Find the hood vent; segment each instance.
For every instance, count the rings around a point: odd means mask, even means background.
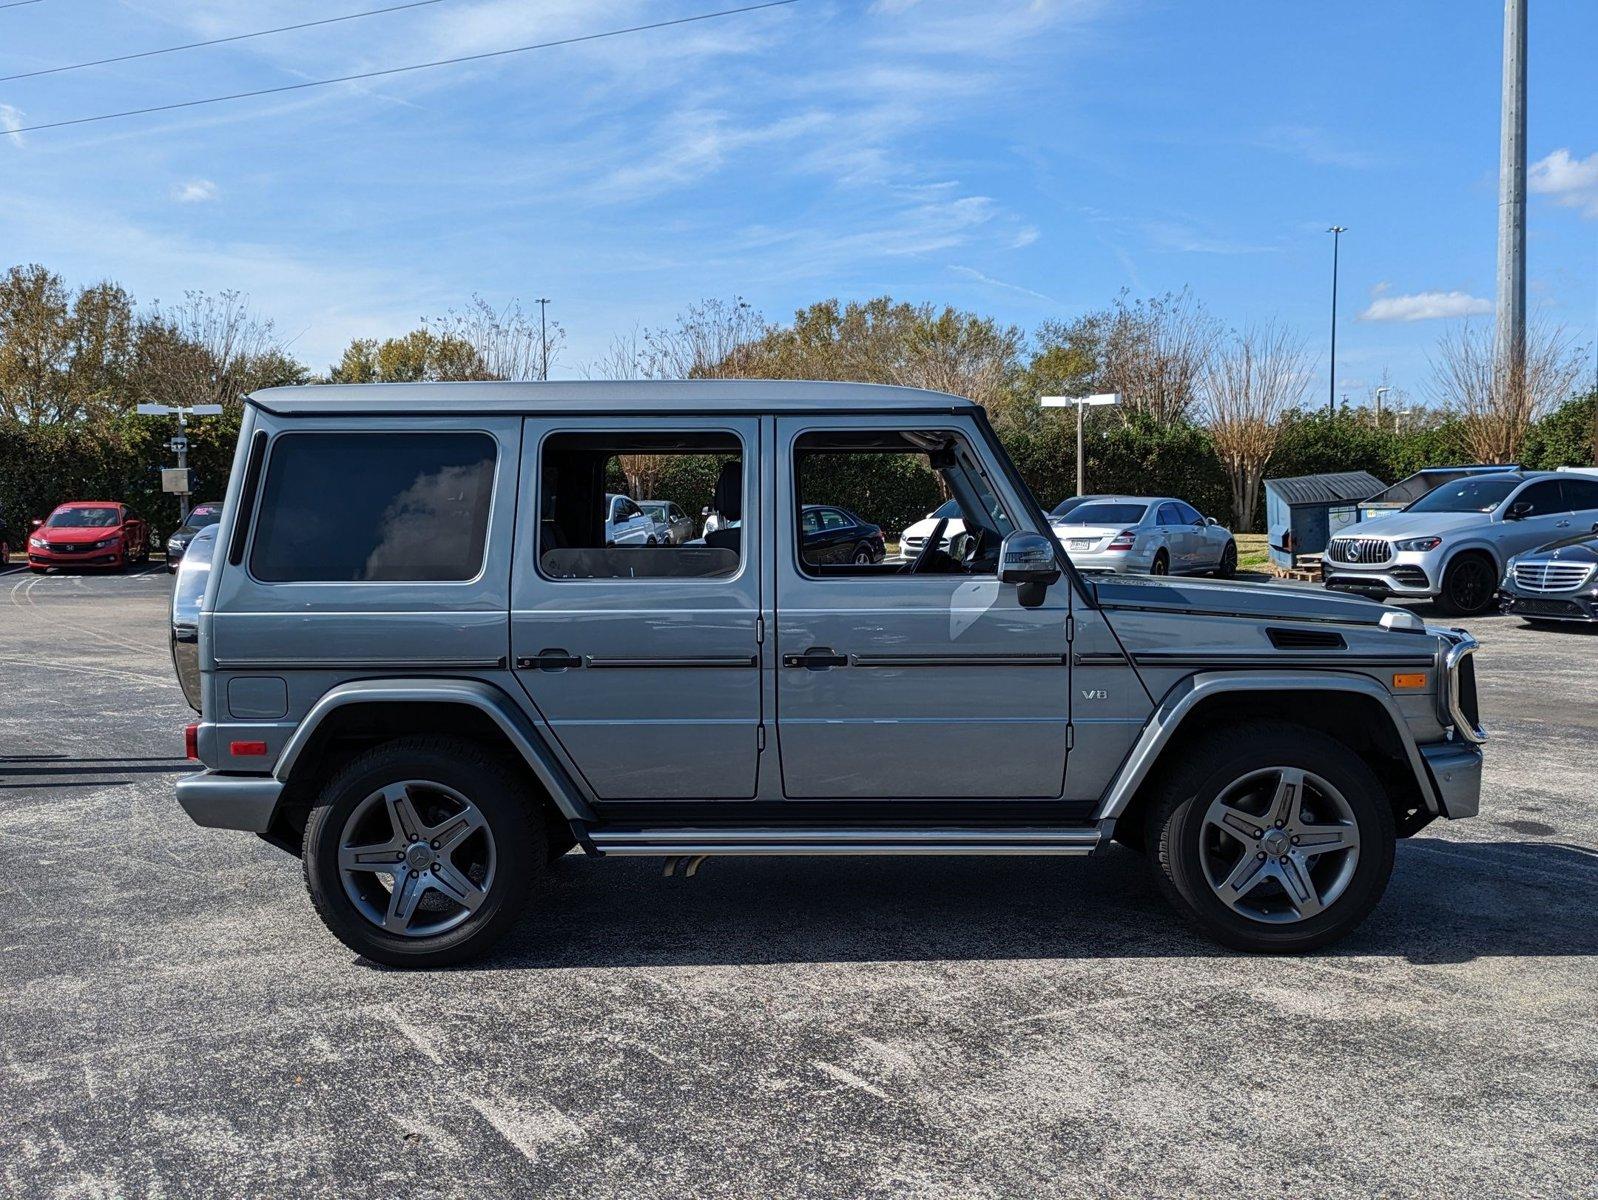
[[[1268,628],[1267,634],[1273,646],[1280,650],[1323,649],[1340,650],[1346,648],[1346,644],[1341,634],[1334,631],[1315,630],[1292,628]]]

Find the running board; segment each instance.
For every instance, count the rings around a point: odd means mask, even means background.
[[[1101,847],[1101,830],[1097,825],[1068,827],[863,828],[707,827],[643,827],[590,829],[587,836],[600,855],[635,856],[782,855],[1087,855]]]

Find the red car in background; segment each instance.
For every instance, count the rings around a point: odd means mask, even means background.
[[[37,573],[53,567],[101,567],[121,570],[131,564],[148,562],[150,552],[148,524],[124,504],[108,501],[80,501],[60,505],[43,521],[35,524],[28,538],[28,565]]]

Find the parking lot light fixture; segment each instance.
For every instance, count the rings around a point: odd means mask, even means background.
[[[1096,394],[1082,397],[1044,396],[1039,399],[1042,407],[1074,407],[1076,411],[1076,465],[1077,469],[1076,496],[1085,495],[1084,480],[1083,419],[1083,408],[1090,406],[1106,406],[1118,404],[1122,398],[1119,392]]]

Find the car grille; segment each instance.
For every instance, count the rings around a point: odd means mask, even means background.
[[[1331,539],[1327,555],[1334,561],[1353,564],[1377,564],[1387,562],[1392,556],[1392,546],[1389,541],[1382,539],[1344,537]]]
[[[66,554],[91,552],[96,547],[92,544],[52,543],[46,542],[46,546],[51,553]]]
[[[1594,564],[1548,560],[1517,563],[1513,570],[1513,579],[1517,587],[1533,592],[1556,592],[1574,590],[1586,582],[1593,572]]]

